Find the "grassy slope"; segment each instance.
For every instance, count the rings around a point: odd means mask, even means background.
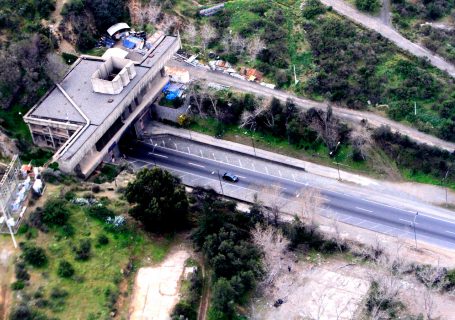
[[[45,288],[46,298],[51,289],[55,287],[66,290],[69,294],[65,304],[60,311],[55,312],[49,309],[44,309],[47,314],[63,319],[88,319],[90,315],[94,320],[106,317],[110,311],[106,306],[107,302],[106,292],[108,289],[114,292],[118,292],[118,284],[123,278],[120,271],[125,268],[129,261],[134,258],[136,267],[161,261],[169,249],[170,241],[161,239],[152,239],[143,233],[136,230],[117,234],[104,231],[102,223],[86,216],[81,207],[71,206],[72,215],[70,221],[76,230],[75,235],[71,238],[59,238],[54,231],[47,234],[39,233],[38,237],[32,240],[38,245],[46,249],[49,259],[49,263],[45,268],[39,269],[28,268],[32,277],[31,286],[28,291],[33,292],[41,286]],[[73,246],[78,244],[80,239],[92,238],[92,257],[87,261],[75,261],[74,257]],[[57,276],[58,263],[63,259],[69,261],[76,270],[74,279],[63,279]],[[124,213],[127,208],[125,203],[121,201],[115,201],[110,207],[118,213]],[[96,247],[96,237],[100,234],[106,234],[109,239],[109,244],[101,247]],[[19,236],[17,241],[27,241],[23,236]]]

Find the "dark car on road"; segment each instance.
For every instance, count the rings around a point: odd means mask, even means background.
[[[234,182],[238,182],[239,180],[239,178],[235,175],[229,172],[225,172],[223,175],[223,179],[227,181]]]

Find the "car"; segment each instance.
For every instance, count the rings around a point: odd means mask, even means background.
[[[227,181],[234,182],[238,182],[239,180],[239,178],[235,175],[229,172],[225,172],[223,175],[223,179]]]

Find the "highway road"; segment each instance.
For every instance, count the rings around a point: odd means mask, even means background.
[[[455,220],[448,220],[420,211],[417,216],[415,211],[398,208],[388,204],[365,199],[360,196],[353,194],[342,193],[318,187],[325,202],[321,214],[330,218],[336,217],[338,221],[374,231],[391,235],[402,236],[413,239],[415,226],[415,233],[418,240],[448,248],[455,249]],[[137,168],[159,166],[172,172],[182,177],[195,177],[195,179],[182,179],[185,184],[194,186],[199,185],[206,186],[212,184],[218,185],[218,170],[221,175],[227,171],[236,175],[241,179],[236,183],[222,182],[225,191],[235,188],[241,191],[235,196],[243,201],[242,196],[249,192],[255,193],[266,186],[275,185],[281,188],[283,196],[291,201],[296,199],[303,188],[313,188],[308,182],[298,181],[256,171],[236,165],[219,161],[194,154],[185,153],[158,145],[145,142],[139,142],[129,150],[124,150],[128,160]],[[415,217],[415,225],[413,223]]]

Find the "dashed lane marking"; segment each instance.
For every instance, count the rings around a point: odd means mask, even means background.
[[[189,164],[197,167],[204,168],[205,168],[205,166],[197,164],[190,162],[187,163]]]
[[[366,209],[359,207],[355,207],[356,209],[371,213],[373,213],[373,211],[371,210]]]

